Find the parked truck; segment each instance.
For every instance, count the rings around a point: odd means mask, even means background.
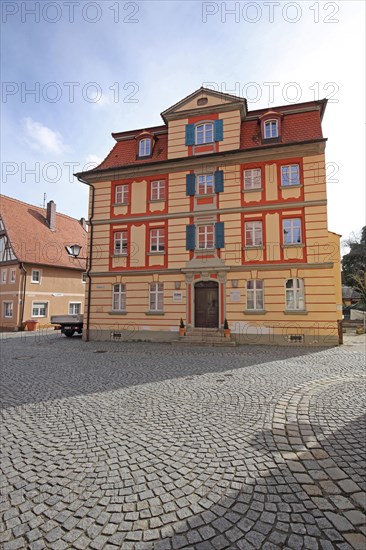
[[[63,334],[68,337],[72,337],[75,333],[82,334],[83,328],[83,314],[73,314],[71,315],[59,315],[51,316],[51,324],[55,324],[55,329],[60,329]]]

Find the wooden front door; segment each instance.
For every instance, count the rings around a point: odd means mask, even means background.
[[[211,281],[200,282],[195,285],[195,327],[218,328],[219,314],[219,300],[218,283]]]

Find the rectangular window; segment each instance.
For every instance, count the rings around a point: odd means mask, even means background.
[[[113,285],[113,289],[112,306],[113,311],[125,311],[126,309],[126,285],[121,283]]]
[[[149,287],[149,307],[150,311],[163,311],[164,286],[163,283],[151,283]]]
[[[299,185],[300,183],[300,173],[299,166],[298,164],[294,164],[292,165],[282,166],[281,169],[281,184],[282,186],[286,186]]]
[[[16,279],[16,269],[11,269],[10,272],[10,283],[15,283]]]
[[[204,124],[200,124],[195,127],[195,143],[196,145],[200,145],[208,143],[212,143],[214,140],[214,127],[213,123],[206,123]]]
[[[265,134],[264,136],[266,140],[267,139],[278,137],[278,121],[276,120],[271,120],[264,123]]]
[[[260,189],[262,186],[261,173],[261,169],[259,168],[255,168],[257,169],[252,169],[244,170],[244,189],[247,190],[256,189]]]
[[[82,274],[82,283],[86,283],[87,279],[87,274],[88,273],[84,272]]]
[[[31,277],[31,282],[33,283],[37,283],[39,284],[41,280],[41,271],[39,270],[32,270]]]
[[[128,249],[128,232],[126,231],[119,231],[114,233],[114,254],[117,255],[127,255]]]
[[[247,310],[264,310],[264,286],[262,280],[248,280],[247,283]]]
[[[201,249],[210,249],[214,248],[214,226],[215,225],[211,224],[210,225],[206,225],[198,226],[198,248]]]
[[[152,181],[151,184],[151,195],[150,199],[153,201],[165,200],[166,196],[166,183],[163,179],[158,181]]]
[[[45,317],[47,316],[47,312],[48,306],[47,302],[34,302],[32,308],[32,317]]]
[[[197,193],[201,195],[212,194],[214,193],[214,178],[213,174],[207,174],[205,175],[198,175],[197,178]]]
[[[145,138],[147,139],[141,139],[139,142],[139,155],[140,157],[149,156],[151,155],[151,139],[149,138]]]
[[[301,231],[301,219],[297,218],[287,219],[283,220],[283,244],[298,244],[302,242]]]
[[[117,185],[115,189],[115,203],[118,204],[127,204],[129,201],[129,185],[125,184],[123,185]]]
[[[13,316],[13,302],[3,302],[3,317],[6,318],[12,318]]]
[[[286,310],[305,310],[304,280],[303,279],[296,278],[292,279],[288,279],[286,282]]]
[[[262,246],[263,242],[262,229],[262,221],[252,221],[245,223],[245,246],[249,247]]]
[[[2,271],[1,269],[1,282],[2,284],[6,284],[7,280],[7,269],[3,269]]]
[[[150,252],[161,252],[165,250],[165,231],[162,227],[158,229],[151,229],[150,232]]]
[[[76,302],[70,302],[69,305],[69,314],[72,315],[77,315],[81,313],[81,304],[80,302],[74,303]]]

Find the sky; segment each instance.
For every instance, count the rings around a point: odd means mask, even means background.
[[[109,152],[115,143],[110,133],[162,124],[160,113],[203,85],[223,92],[247,97],[249,110],[325,98],[329,100],[323,122],[323,135],[328,138],[326,150],[328,207],[328,228],[346,238],[352,232],[359,232],[365,222],[365,1],[251,1],[233,2],[188,0],[134,1],[36,1],[4,0],[1,4],[2,31],[1,44],[2,97],[1,106],[1,156],[2,162],[1,193],[39,206],[52,199],[57,203],[57,210],[76,218],[87,217],[88,188],[73,177],[73,173],[96,166]]]

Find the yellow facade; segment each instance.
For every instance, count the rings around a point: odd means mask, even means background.
[[[303,343],[313,345],[333,345],[338,343],[338,322],[342,317],[341,302],[339,236],[328,231],[327,219],[324,141],[321,136],[289,143],[265,142],[262,119],[266,113],[248,116],[244,100],[201,91],[163,113],[167,129],[166,159],[130,167],[123,164],[110,175],[106,172],[81,174],[94,188],[94,210],[90,220],[94,232],[88,232],[91,251],[91,281],[89,323],[85,337],[108,339],[116,337],[169,340],[176,338],[181,317],[189,328],[221,328],[226,318],[237,343]],[[114,204],[115,184],[128,186],[128,204]],[[313,109],[312,125],[322,107],[314,103],[298,109],[304,120]],[[279,113],[279,125],[291,122],[291,114]],[[163,181],[163,198],[153,196],[153,190]],[[245,142],[249,131],[253,132],[253,148]],[[200,144],[201,139],[212,140]]]

